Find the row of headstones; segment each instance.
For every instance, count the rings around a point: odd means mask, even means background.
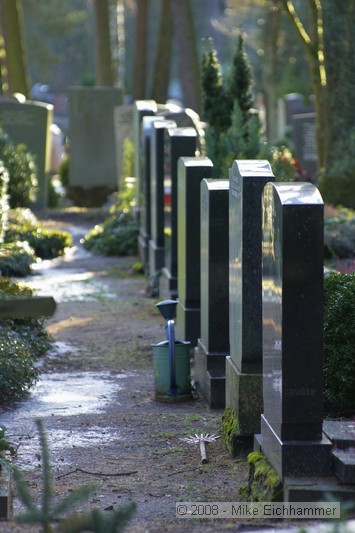
[[[147,109],[147,102],[136,102],[136,125],[142,121],[141,145],[139,177],[141,221],[140,242],[141,256],[151,276],[160,273],[160,297],[177,299],[177,337],[191,342],[194,347],[194,365],[195,375],[211,408],[229,407],[236,417],[237,429],[232,437],[235,452],[254,440],[254,449],[262,449],[283,480],[287,477],[331,476],[332,472],[332,444],[323,434],[323,201],[316,187],[309,183],[276,183],[268,161],[234,161],[229,179],[211,179],[213,164],[208,157],[196,157],[197,133],[194,128],[180,128],[163,117],[154,117],[154,106],[148,109],[150,117],[142,115]],[[167,189],[170,199],[167,203]]]

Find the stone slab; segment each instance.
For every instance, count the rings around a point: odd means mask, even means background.
[[[339,479],[345,483],[350,483],[355,485],[355,454],[355,448],[349,448],[345,450],[333,450],[333,454],[334,472]],[[354,491],[355,487],[354,485]]]

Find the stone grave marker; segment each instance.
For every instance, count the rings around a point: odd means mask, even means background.
[[[207,157],[181,157],[178,161],[177,217],[178,281],[178,298],[176,328],[177,332],[177,338],[190,341],[192,346],[196,346],[200,333],[200,307],[201,283],[200,236],[201,232],[200,201],[201,181],[205,178],[211,178],[213,165],[212,161]]]
[[[262,250],[263,262],[262,287],[263,293],[263,385],[264,407],[261,419],[261,449],[282,479],[286,477],[328,476],[332,473],[331,442],[322,435],[323,417],[323,202],[319,192],[311,183],[268,183],[263,194]]]
[[[275,180],[270,165],[266,160],[238,160],[233,163],[230,173],[229,206],[229,240],[230,268],[229,273],[230,295],[230,355],[226,359],[226,404],[236,416],[238,423],[238,430],[232,437],[232,445],[233,453],[237,453],[240,446],[252,446],[253,434],[260,432],[260,416],[262,412],[262,292],[261,225],[261,194],[266,183]]]
[[[160,120],[152,123],[151,129],[150,156],[151,206],[151,238],[149,242],[149,272],[152,277],[157,275],[164,265],[164,177],[165,171],[164,166],[165,162],[164,155],[164,145],[165,131],[169,128],[176,128],[176,122],[169,120]]]
[[[301,114],[296,114],[291,117],[292,131],[292,138],[295,154],[300,164],[301,170],[305,172],[308,177],[311,178],[317,174],[317,156],[316,133],[316,117],[315,113],[305,113]]]
[[[215,179],[202,179],[201,184],[201,287],[200,303],[201,311],[200,330],[201,334],[194,352],[194,363],[195,375],[210,408],[225,408],[225,359],[229,352],[229,208],[229,180]]]
[[[42,209],[46,208],[48,203],[48,185],[51,154],[51,144],[50,125],[52,124],[53,112],[53,105],[47,103],[27,101],[21,103],[14,99],[0,98],[0,125],[9,136],[12,143],[17,144],[24,143],[29,151],[34,155],[37,169],[38,191],[37,199],[35,203],[35,207]]]
[[[35,297],[15,298],[7,300],[0,299],[0,319],[13,318],[31,318],[48,317],[53,315],[56,309],[56,304],[53,298],[43,296],[41,297]],[[12,515],[12,495],[11,478],[5,468],[0,468],[0,520],[9,520]]]
[[[165,157],[165,191],[170,191],[170,202],[165,201],[164,212],[164,241],[165,263],[160,280],[160,294],[166,299],[177,299],[177,257],[178,253],[177,246],[177,171],[178,159],[181,157],[193,157],[195,153],[197,141],[197,134],[194,128],[191,127],[187,128],[181,128],[167,129],[165,135],[164,149]]]
[[[138,202],[137,209],[137,213],[139,216],[140,205],[139,207],[140,193],[140,181],[142,170],[142,153],[143,149],[142,144],[142,120],[144,116],[152,116],[156,115],[158,110],[156,102],[153,100],[136,100],[133,105],[133,133],[134,155],[134,175],[137,179],[137,196]]]
[[[70,136],[70,150],[71,156],[69,178],[68,195],[78,206],[91,207],[99,207],[105,202],[108,195],[117,190],[118,186],[118,167],[116,147],[114,109],[122,103],[122,90],[112,87],[70,87],[69,92]]]
[[[149,243],[151,236],[151,129],[153,124],[158,121],[162,121],[164,117],[152,116],[142,116],[141,131],[142,136],[141,143],[141,164],[139,184],[139,215],[140,225],[138,242],[139,258],[147,271],[149,259]]]

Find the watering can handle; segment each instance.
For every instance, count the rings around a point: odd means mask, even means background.
[[[169,350],[170,372],[170,387],[172,395],[176,395],[176,377],[175,354],[175,345],[174,324],[174,320],[167,320],[167,336],[169,343]]]

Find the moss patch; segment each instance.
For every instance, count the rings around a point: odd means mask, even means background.
[[[234,410],[227,406],[222,417],[222,432],[227,448],[232,455],[234,451],[234,437],[238,432],[238,419]]]
[[[263,454],[259,452],[253,452],[248,455],[249,471],[249,477],[248,486],[242,487],[240,490],[240,494],[245,501],[258,502],[273,502],[282,501],[282,485],[281,480],[277,473],[268,462]]]

